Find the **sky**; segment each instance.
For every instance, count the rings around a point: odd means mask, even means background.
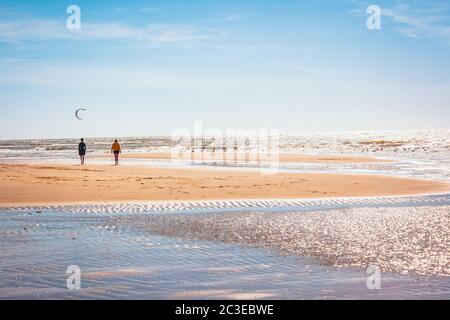
[[[202,121],[204,128],[231,129],[274,129],[287,134],[315,131],[392,130],[450,128],[450,2],[442,0],[419,1],[307,0],[290,1],[238,0],[171,1],[61,0],[19,1],[1,0],[0,8],[0,139],[102,137],[169,135],[181,128],[192,130],[194,121]],[[381,8],[381,30],[368,30],[367,23],[370,14],[365,11],[370,4]],[[67,9],[71,4],[80,7],[81,29],[67,29]],[[85,108],[80,121],[74,117],[76,108]]]

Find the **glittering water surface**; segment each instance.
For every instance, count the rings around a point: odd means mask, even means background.
[[[337,209],[332,211],[283,212],[273,208],[271,212],[247,211],[233,211],[201,213],[189,211],[183,213],[157,212],[107,212],[103,213],[29,209],[0,211],[0,299],[18,298],[151,299],[182,298],[187,299],[336,299],[368,298],[387,299],[397,298],[450,299],[450,279],[448,275],[449,205],[414,207]],[[382,267],[381,290],[368,290],[365,270],[369,262],[376,262]],[[81,291],[71,291],[66,288],[66,268],[71,265],[78,265],[82,270]],[[410,271],[408,275],[400,274],[402,270]],[[334,265],[347,266],[340,269]]]
[[[435,207],[362,208],[354,208],[313,212],[271,213],[255,212],[245,213],[147,216],[136,218],[119,218],[123,222],[135,224],[137,228],[147,230],[151,233],[197,239],[218,241],[276,249],[286,253],[317,258],[326,264],[344,267],[365,267],[374,262],[384,270],[402,273],[412,272],[427,275],[450,276],[450,256],[449,252],[450,230],[450,206]]]
[[[445,181],[450,182],[450,129],[436,130],[353,132],[338,132],[318,133],[320,132],[281,136],[279,148],[280,152],[317,155],[350,155],[376,157],[397,160],[393,163],[279,163],[280,171],[299,172],[350,173],[396,175]],[[70,163],[78,163],[78,139],[38,139],[36,140],[0,141],[0,162],[19,162]],[[120,139],[124,153],[170,152],[176,143],[169,137],[129,137]],[[94,158],[109,151],[112,142],[111,138],[87,138],[88,148],[87,161],[91,164],[101,164],[110,163],[111,159],[103,160]],[[126,159],[122,164],[127,165],[169,166],[173,165],[170,160],[163,161],[159,160]],[[229,166],[248,167],[249,163],[227,164]],[[217,163],[204,163],[209,166],[217,166]]]
[[[0,299],[73,298],[96,299],[367,299],[450,299],[449,249],[450,245],[450,195],[433,196],[290,200],[205,201],[30,207],[0,210]],[[281,137],[280,151],[285,152],[320,155],[355,155],[372,156],[397,160],[391,163],[280,163],[280,171],[300,172],[385,174],[450,181],[450,130],[318,133]],[[14,162],[77,163],[77,139],[0,141],[0,162]],[[174,145],[169,137],[120,138],[124,152],[169,152]],[[93,160],[110,149],[111,139],[88,139],[88,163],[101,164],[111,160]],[[81,291],[71,291],[66,288],[67,268],[74,264],[81,268]],[[366,269],[370,263],[381,267],[381,290],[368,290]],[[127,159],[123,165],[173,166],[170,161]]]

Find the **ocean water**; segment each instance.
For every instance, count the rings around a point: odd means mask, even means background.
[[[334,164],[330,163],[280,163],[279,170],[293,172],[313,172],[377,174],[395,175],[444,181],[450,181],[450,129],[440,130],[400,131],[358,132],[318,133],[298,135],[281,136],[280,143],[280,152],[316,155],[353,155],[377,157],[396,160],[396,163],[361,163],[357,164],[347,163]],[[78,161],[77,156],[77,149],[78,139],[58,139],[38,140],[0,141],[0,161],[73,163]],[[119,139],[125,153],[169,152],[177,144],[168,137],[129,137]],[[112,140],[108,138],[87,138],[88,150],[87,158],[89,163],[96,164],[108,163],[108,160],[97,158],[109,151]],[[157,160],[127,159],[123,164],[135,165],[166,166],[175,165],[169,160],[165,161]],[[244,163],[232,165],[239,167],[249,167]],[[205,166],[211,165],[218,166],[214,163],[204,163]]]
[[[448,253],[450,234],[450,195],[433,196],[239,201],[205,201],[28,207],[0,209],[0,299],[180,299],[450,299],[450,257]],[[317,133],[281,137],[281,151],[317,155],[361,155],[397,160],[393,163],[336,164],[280,163],[280,170],[294,172],[373,173],[450,181],[450,130],[424,130],[426,131]],[[0,141],[0,162],[32,162],[77,163],[77,139],[52,139],[54,140]],[[120,138],[125,153],[169,152],[174,145],[169,137]],[[87,139],[89,163],[108,163],[108,159],[95,158],[109,151],[111,139]],[[367,266],[374,263],[382,268],[380,291],[367,288]],[[81,290],[68,290],[66,269],[73,264],[81,269]],[[170,161],[126,159],[123,165],[173,166]],[[234,164],[238,167],[248,167],[248,164]]]
[[[445,261],[435,264],[446,248],[435,247],[429,259],[420,255],[413,265],[424,272],[401,273],[384,270],[382,255],[377,260],[375,255],[361,266],[351,266],[342,258],[339,266],[325,259],[331,250],[341,249],[355,257],[360,250],[350,238],[358,235],[359,230],[371,231],[360,227],[365,216],[374,216],[368,227],[376,221],[402,223],[398,218],[417,208],[413,207],[391,208],[377,219],[378,211],[368,208],[364,213],[336,211],[331,215],[321,211],[307,212],[290,211],[280,215],[281,210],[274,208],[272,213],[259,212],[256,208],[251,212],[211,212],[205,215],[193,212],[163,213],[148,212],[134,213],[108,213],[26,209],[19,211],[2,210],[0,216],[0,299],[393,299],[450,299],[450,277],[439,275],[442,270],[446,273]],[[430,215],[430,207],[424,207],[416,213],[418,217],[434,216],[433,222],[425,225],[415,234],[399,233],[411,237],[395,253],[394,267],[405,262],[404,256],[415,252],[407,245],[414,244],[416,239],[422,239],[419,245],[427,249],[429,244],[421,238],[428,232],[435,230],[433,240],[445,241],[449,231],[441,221],[448,218],[448,206],[433,206],[436,214]],[[289,220],[294,219],[298,227],[306,226],[319,217],[316,227],[323,228],[324,222],[332,224],[344,216],[348,217],[336,226],[337,246],[324,252],[330,239],[322,230],[311,232],[316,236],[307,240],[317,246],[301,246],[302,237],[293,240]],[[381,264],[380,287],[376,291],[366,285],[370,275],[365,272],[370,262]],[[81,290],[69,290],[67,286],[67,268],[74,265],[81,269]],[[347,229],[347,236],[340,235],[344,224],[349,223],[349,219],[355,222],[355,228]],[[262,218],[272,231],[265,235],[253,229],[266,227],[260,224]],[[371,241],[356,242],[370,247]],[[308,250],[324,254],[306,254]],[[393,238],[386,242],[397,245]],[[301,249],[305,250],[300,255],[294,252]],[[385,252],[386,247],[380,247],[379,252]],[[407,221],[414,224],[414,218]]]

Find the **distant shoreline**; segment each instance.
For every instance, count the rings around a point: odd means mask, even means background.
[[[184,160],[195,160],[214,161],[214,160],[227,162],[240,161],[250,161],[254,160],[261,161],[267,161],[271,162],[276,161],[291,163],[393,163],[397,161],[393,160],[372,157],[360,156],[308,155],[291,153],[267,154],[262,154],[260,155],[252,153],[234,152],[229,153],[223,152],[213,152],[209,151],[203,152],[193,152],[191,156],[187,150],[184,154],[186,156]],[[150,153],[123,153],[121,157],[131,159],[164,160],[182,160],[184,159],[173,159],[172,154],[168,152],[160,152]],[[94,156],[101,158],[110,157],[110,155],[104,155]]]
[[[443,193],[450,191],[450,185],[443,182],[386,176],[349,174],[283,173],[266,176],[254,171],[235,170],[174,168],[155,168],[151,167],[91,165],[83,167],[75,165],[35,164],[4,164],[0,165],[0,208],[36,205],[49,205],[118,202],[161,201],[190,201],[246,199],[308,199],[342,197],[392,196]]]

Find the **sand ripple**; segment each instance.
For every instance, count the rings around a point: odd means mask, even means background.
[[[365,206],[394,205],[429,205],[450,204],[450,194],[445,195],[427,196],[406,196],[384,197],[364,197],[312,199],[266,200],[233,200],[211,201],[182,201],[148,202],[89,204],[63,205],[35,206],[25,206],[10,208],[0,208],[0,210],[16,212],[27,212],[32,211],[42,212],[42,211],[96,214],[129,213],[166,212],[194,212],[207,211],[221,209],[260,209],[271,208],[275,209],[284,208],[290,208],[294,211],[296,208],[313,209],[323,209],[345,207]]]

